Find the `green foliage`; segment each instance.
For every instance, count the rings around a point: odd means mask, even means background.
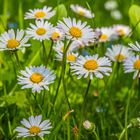
[[[8,105],[16,104],[17,106],[21,108],[22,107],[25,105],[26,101],[27,101],[25,92],[18,91],[20,92],[15,92],[15,94],[13,95],[5,95],[0,97],[0,101],[3,102],[4,102]]]
[[[132,5],[129,10],[129,14],[130,20],[132,24],[136,30],[139,35],[140,35],[140,6],[136,5]]]

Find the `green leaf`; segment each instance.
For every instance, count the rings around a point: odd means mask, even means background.
[[[66,8],[64,4],[61,4],[54,8],[54,9],[56,12],[57,19],[60,20],[64,17],[67,17],[67,12]]]
[[[132,24],[135,28],[139,35],[140,35],[140,6],[136,5],[132,5],[129,10],[129,17]]]
[[[7,103],[8,105],[15,104],[19,107],[23,107],[23,106],[25,103],[27,101],[25,92],[16,92],[15,95],[11,95],[11,96],[9,95],[5,95],[1,97],[0,96],[0,101],[3,101]]]

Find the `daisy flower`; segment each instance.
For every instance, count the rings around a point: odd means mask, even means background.
[[[24,137],[37,136],[42,137],[46,134],[48,134],[51,132],[48,130],[52,128],[50,120],[46,120],[42,121],[42,115],[38,115],[40,116],[34,116],[36,117],[32,116],[30,116],[28,121],[27,119],[26,121],[25,117],[21,122],[21,124],[24,126],[20,127],[18,127],[20,126],[16,127],[16,131],[18,132],[18,136],[16,137]]]
[[[81,16],[83,16],[89,18],[94,18],[94,14],[89,10],[85,8],[78,5],[75,5],[71,4],[70,7],[72,10],[73,11]]]
[[[133,79],[135,79],[138,75],[140,78],[140,58],[137,54],[137,56],[132,56],[125,60],[124,63],[124,69],[125,73],[129,73],[134,72]]]
[[[39,20],[45,19],[49,19],[53,16],[55,15],[55,11],[52,10],[52,7],[49,7],[45,6],[41,9],[32,9],[34,10],[30,9],[28,13],[27,11],[25,14],[25,19],[38,19],[36,20],[41,19]]]
[[[11,30],[8,30],[8,32],[3,32],[5,33],[1,34],[0,39],[0,50],[16,50],[21,49],[25,47],[29,47],[31,45],[29,44],[25,44],[27,43],[29,39],[25,34],[24,30],[21,30],[17,29],[17,31],[14,31],[13,29],[9,29]]]
[[[107,28],[109,27],[103,27],[100,29],[101,33],[101,34],[99,38],[99,42],[105,42],[110,41],[116,39],[117,39],[117,35],[111,27]]]
[[[67,52],[66,58],[67,62],[75,62],[77,60],[78,54],[78,53],[71,52]],[[56,59],[59,61],[62,61],[63,55],[63,53],[58,52],[56,55]]]
[[[125,25],[114,25],[113,30],[114,28],[114,30],[118,35],[119,36],[121,37],[129,35],[131,31],[130,27]]]
[[[119,62],[122,62],[123,61],[130,56],[130,55],[129,51],[127,47],[120,44],[116,44],[118,45],[112,45],[112,48],[108,48],[106,53],[106,57],[107,55],[111,60],[117,62],[115,61]]]
[[[88,26],[86,22],[82,23],[80,20],[76,22],[76,21],[75,17],[74,19],[68,18],[63,18],[64,22],[60,21],[58,23],[58,28],[63,32],[64,32],[65,35],[66,33],[66,38],[73,41],[74,42],[85,43],[86,45],[86,43],[94,38],[94,33],[92,28],[89,27],[91,26]]]
[[[40,92],[40,91],[45,89],[48,90],[49,90],[49,87],[48,86],[52,83],[55,81],[53,80],[57,77],[52,73],[54,72],[48,69],[44,67],[46,66],[40,65],[42,66],[38,66],[36,67],[34,66],[26,67],[25,70],[21,70],[20,72],[21,76],[18,76],[18,84],[22,85],[22,89],[31,88],[32,90],[32,92]]]
[[[84,78],[90,77],[90,79],[93,79],[93,75],[94,76],[98,78],[103,78],[103,74],[108,76],[111,74],[109,74],[112,70],[110,66],[111,66],[111,63],[109,59],[105,57],[104,57],[99,58],[97,53],[96,55],[95,55],[91,56],[80,56],[78,57],[76,62],[71,63],[71,67],[73,74],[79,76],[76,78],[80,79],[83,75]]]
[[[31,28],[28,28],[26,32],[27,32],[27,34],[30,38],[34,38],[33,39],[42,41],[48,39],[50,39],[52,32],[53,26],[47,21],[44,22],[43,20],[41,21],[37,21],[35,22],[36,24],[37,25],[31,24],[30,25]]]
[[[128,49],[136,52],[140,52],[140,45],[136,40],[135,44],[129,43],[130,48]]]
[[[59,30],[58,28],[54,28],[51,34],[51,39],[54,41],[62,40],[64,37],[64,33]]]

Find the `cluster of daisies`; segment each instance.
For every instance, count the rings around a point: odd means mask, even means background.
[[[20,49],[31,46],[28,42],[29,39],[33,39],[42,42],[48,40],[55,42],[53,48],[56,53],[56,60],[62,61],[63,55],[67,45],[68,47],[66,54],[66,62],[70,63],[70,68],[74,75],[77,75],[78,79],[82,77],[87,78],[88,76],[91,80],[95,77],[99,78],[103,78],[104,75],[109,76],[112,71],[111,65],[111,61],[124,62],[124,66],[125,72],[134,72],[134,78],[139,74],[140,68],[140,60],[139,56],[132,52],[140,52],[140,46],[136,41],[136,45],[130,44],[129,48],[120,44],[112,45],[112,48],[108,48],[106,53],[104,57],[101,57],[97,54],[91,55],[81,55],[78,50],[80,48],[85,48],[93,44],[110,41],[123,37],[127,36],[131,33],[131,29],[127,26],[123,25],[116,25],[110,28],[105,27],[93,29],[87,23],[80,20],[77,21],[75,18],[63,18],[63,20],[58,22],[56,27],[49,22],[50,18],[55,15],[55,11],[50,7],[45,6],[41,9],[37,9],[31,10],[25,14],[25,19],[35,19],[35,22],[30,24],[30,25],[25,31],[17,29],[17,32],[11,29],[1,34],[0,39],[0,50],[18,51]],[[21,70],[18,76],[18,84],[22,85],[22,89],[32,89],[32,92],[39,93],[43,90],[49,90],[49,85],[54,82],[56,76],[53,70],[51,70],[42,65],[40,66],[35,66],[25,67],[25,70]],[[29,117],[29,121],[25,119],[22,120],[21,123],[24,127],[17,127],[16,130],[18,133],[18,137],[38,136],[42,137],[46,134],[50,133],[49,129],[52,128],[50,120],[46,120],[42,122],[42,116],[41,115],[33,117],[33,116]],[[70,5],[71,9],[75,12],[81,16],[84,16],[88,18],[94,18],[94,14],[89,10],[82,7],[78,5]],[[64,43],[66,39],[68,42]]]

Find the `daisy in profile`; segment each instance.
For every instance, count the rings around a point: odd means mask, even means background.
[[[0,39],[0,50],[16,50],[21,49],[25,47],[29,47],[31,45],[29,44],[25,44],[27,43],[29,39],[25,34],[24,30],[21,30],[17,29],[17,31],[14,31],[13,29],[9,29],[11,30],[8,30],[8,32],[3,32],[5,33],[1,34]]]
[[[135,44],[129,43],[130,48],[129,49],[129,50],[137,52],[140,52],[140,45],[136,40]]]
[[[44,41],[42,40],[50,39],[52,33],[53,27],[48,21],[42,21],[44,20],[40,21],[36,21],[35,24],[37,25],[31,24],[30,23],[30,28],[28,28],[26,32],[29,37],[34,39],[37,40]]]
[[[85,43],[85,44],[94,38],[94,33],[92,28],[89,27],[91,26],[88,26],[86,22],[83,22],[83,23],[79,20],[80,21],[76,21],[75,17],[74,19],[68,18],[63,18],[64,22],[60,21],[58,23],[58,28],[65,34],[67,39],[72,40],[74,42]]]
[[[111,27],[107,28],[109,27],[102,27],[101,29],[100,27],[101,34],[99,38],[99,42],[104,42],[111,41],[117,39],[117,35]]]
[[[106,57],[107,56],[113,61],[117,62],[121,62],[128,58],[130,55],[129,51],[127,47],[120,44],[116,44],[118,45],[112,45],[112,48],[108,48],[106,53]]]
[[[93,13],[89,10],[85,8],[78,5],[71,4],[70,7],[72,10],[73,11],[78,14],[78,15],[83,16],[87,18],[94,18],[94,13]]]
[[[124,63],[124,69],[125,73],[129,73],[134,72],[133,79],[135,79],[138,75],[140,78],[140,58],[137,54],[137,56],[132,56],[125,60]]]
[[[41,9],[32,9],[34,10],[30,9],[28,13],[27,11],[25,14],[25,19],[38,19],[36,20],[40,19],[39,20],[45,19],[49,19],[53,16],[55,15],[55,11],[52,10],[52,7],[49,7],[45,6]]]
[[[114,27],[113,28],[115,32],[116,32],[118,36],[123,37],[129,35],[131,31],[130,27],[125,25],[114,25]]]
[[[64,33],[59,30],[58,28],[54,28],[51,34],[51,39],[54,41],[62,40],[64,37]]]
[[[41,65],[41,66],[34,67],[36,66],[34,66],[26,67],[25,70],[21,70],[20,72],[20,76],[18,76],[18,84],[22,85],[22,89],[31,88],[32,90],[32,92],[39,92],[40,94],[41,90],[47,89],[45,90],[49,90],[49,87],[48,87],[52,82],[53,84],[54,80],[56,77],[53,72],[53,71],[50,70]]]
[[[30,137],[37,136],[42,137],[46,134],[49,134],[50,132],[49,128],[50,129],[52,128],[50,120],[46,120],[42,121],[42,115],[38,115],[40,116],[30,116],[28,120],[27,120],[24,118],[21,122],[21,124],[24,126],[20,127],[21,126],[16,127],[16,130],[18,133],[17,137]]]
[[[105,75],[109,76],[111,71],[112,71],[111,67],[109,66],[111,66],[111,62],[110,61],[107,57],[103,57],[99,58],[98,54],[91,56],[80,56],[78,57],[76,62],[71,63],[71,67],[73,74],[79,76],[76,78],[80,79],[82,77],[87,78],[89,75],[90,79],[93,79],[94,76],[98,78],[103,78],[103,75]]]
[[[78,53],[71,52],[67,52],[66,59],[66,61],[72,63],[70,62],[75,62],[76,61],[78,57]],[[58,52],[56,55],[56,59],[59,61],[62,61],[63,57],[63,53]]]

